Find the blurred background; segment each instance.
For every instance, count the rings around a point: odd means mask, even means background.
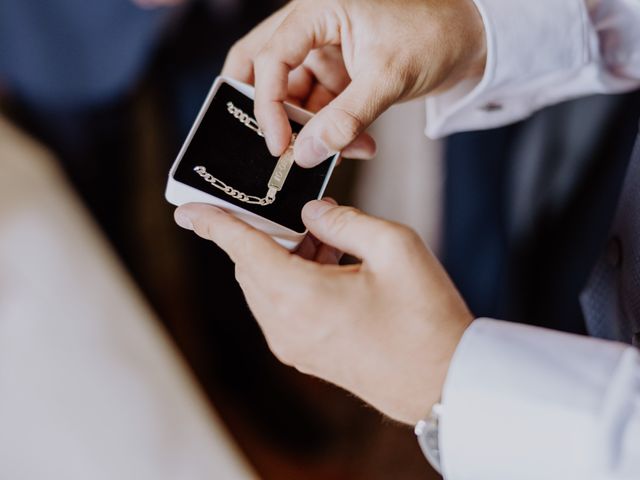
[[[163,199],[167,173],[231,44],[280,5],[278,0],[222,0],[170,2],[111,0],[92,2],[77,0],[0,0],[0,365],[0,416],[2,420],[0,474],[4,478],[40,478],[39,473],[58,472],[49,478],[103,478],[184,478],[226,478],[391,479],[438,478],[421,455],[411,429],[390,422],[345,392],[280,365],[270,353],[235,283],[232,265],[221,251],[174,226],[171,207]],[[585,332],[577,298],[604,240],[636,130],[640,93],[590,98],[553,107],[518,125],[431,141],[424,136],[424,105],[421,100],[392,108],[371,128],[379,144],[378,159],[365,163],[344,161],[332,181],[329,194],[341,202],[413,226],[441,258],[475,314],[546,326],[578,333]],[[81,453],[85,461],[63,461]]]

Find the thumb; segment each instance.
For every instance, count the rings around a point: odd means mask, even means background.
[[[402,236],[404,230],[397,225],[365,214],[355,208],[338,206],[326,201],[312,201],[305,206],[302,213],[303,221],[313,235],[324,244],[350,254],[371,264],[380,264],[390,255],[394,255],[392,250],[387,247],[391,244],[385,239],[391,239]]]
[[[315,166],[349,146],[385,111],[399,98],[388,86],[388,82],[379,81],[380,75],[362,73],[355,78],[343,92],[314,116],[305,126],[298,137],[295,146],[295,155],[296,161],[300,166],[308,168]]]

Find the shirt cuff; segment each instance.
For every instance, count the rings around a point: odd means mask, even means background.
[[[485,319],[474,322],[465,334],[456,352],[445,385],[439,437],[442,466],[447,480],[488,479],[594,478],[599,459],[608,451],[597,444],[608,437],[600,429],[599,420],[610,386],[616,383],[614,372],[626,353],[633,349],[613,343],[516,324]]]
[[[589,82],[572,82],[568,89],[562,86],[572,77],[583,75],[588,78],[599,73],[596,65],[590,73],[581,70],[592,61],[591,55],[598,52],[598,37],[591,25],[585,0],[474,0],[484,22],[487,42],[487,63],[484,75],[480,80],[464,82],[448,92],[427,98],[427,136],[438,137],[461,131],[493,128],[525,118],[538,108],[582,94],[594,88]]]

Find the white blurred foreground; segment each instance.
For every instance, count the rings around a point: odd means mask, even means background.
[[[212,412],[208,408],[183,364],[133,285],[59,173],[49,155],[0,118],[0,478],[16,480],[29,479],[99,480],[126,479],[243,479],[255,477]]]

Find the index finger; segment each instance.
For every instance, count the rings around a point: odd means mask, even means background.
[[[314,4],[308,3],[303,7],[299,6],[293,9],[279,26],[256,58],[254,68],[256,93],[255,98],[255,115],[264,133],[269,149],[274,156],[281,156],[289,145],[291,136],[291,128],[283,103],[287,99],[289,73],[302,64],[311,51],[323,46],[340,44],[338,21],[326,8],[315,8]]]
[[[226,252],[236,265],[260,280],[270,281],[273,272],[286,272],[292,263],[292,255],[270,237],[220,209],[209,205],[201,204],[189,204],[178,208],[175,213],[176,222],[183,227],[190,228],[199,236],[213,242]]]
[[[248,34],[240,40],[236,42],[229,52],[225,61],[221,74],[249,84],[254,84],[254,59],[265,43],[273,34],[277,27],[286,17],[294,4],[288,4],[269,17],[256,27]]]

